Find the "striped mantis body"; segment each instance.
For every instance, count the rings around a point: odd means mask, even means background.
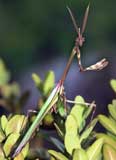
[[[15,151],[14,152],[12,157],[14,157],[21,152],[22,149],[30,139],[33,133],[37,128],[38,127],[45,116],[56,103],[58,100],[59,96],[61,96],[63,92],[63,88],[64,82],[66,78],[67,74],[69,70],[73,59],[76,54],[77,57],[80,71],[85,72],[83,71],[94,70],[100,70],[107,66],[108,63],[105,58],[95,64],[90,66],[91,67],[84,68],[81,63],[81,59],[80,48],[82,47],[85,40],[85,39],[82,35],[84,32],[86,26],[89,10],[89,5],[88,5],[86,10],[85,13],[82,26],[82,30],[79,29],[77,25],[73,15],[69,7],[67,7],[68,10],[75,28],[78,35],[76,39],[75,46],[73,48],[68,62],[62,76],[60,80],[55,87],[44,104],[41,108],[41,109],[37,115],[34,121],[31,125],[30,127],[24,136],[22,140],[19,144]]]

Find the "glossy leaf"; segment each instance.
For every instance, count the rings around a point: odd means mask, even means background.
[[[53,89],[55,82],[55,76],[53,71],[49,71],[46,75],[43,86],[43,92],[45,96],[48,95],[51,90],[52,89]]]
[[[8,122],[7,118],[4,114],[1,118],[1,126],[3,131],[4,131]]]
[[[86,106],[85,105],[75,104],[72,109],[70,114],[71,114],[76,118],[79,129],[80,128],[83,121],[83,114]],[[75,102],[76,102],[79,103],[77,102],[84,103],[85,103],[84,99],[80,96],[78,96],[75,98]]]
[[[104,160],[116,160],[116,150],[111,147],[110,145],[106,144],[104,144],[103,149],[103,154]]]
[[[110,132],[107,132],[107,135],[111,137],[112,139],[116,141],[116,136]]]
[[[73,160],[88,160],[88,157],[86,151],[82,149],[75,149],[73,155]]]
[[[114,79],[113,78],[110,82],[110,84],[113,90],[116,92],[116,80]]]
[[[27,119],[24,115],[16,115],[12,117],[8,122],[6,126],[5,131],[6,135],[10,135],[8,134],[15,132],[16,133],[20,133],[21,129],[23,129],[24,125],[25,126]]]
[[[35,73],[33,73],[32,76],[32,78],[37,88],[41,91],[42,89],[42,81],[40,77],[38,77],[40,76]]]
[[[83,120],[80,127],[78,132],[80,133],[84,128],[86,124],[86,122],[83,118]]]
[[[99,153],[95,160],[103,160],[103,153],[101,151],[100,155]]]
[[[111,104],[108,105],[108,110],[113,119],[115,119],[116,121],[116,108]]]
[[[89,106],[85,109],[83,116],[83,119],[87,119],[90,114],[91,113],[93,108]]]
[[[66,134],[70,134],[77,135],[77,131],[78,125],[76,119],[73,115],[70,114],[67,118],[65,123],[66,133]]]
[[[113,99],[112,102],[113,107],[114,105],[115,111],[116,109],[116,99]]]
[[[64,104],[64,102],[59,98],[57,103],[56,106],[57,104],[57,109],[61,117],[66,117],[66,110]]]
[[[104,142],[105,143],[111,145],[116,151],[116,142],[113,138],[106,134],[102,133],[97,133],[96,136],[97,139],[102,138]]]
[[[91,160],[92,160],[96,159],[99,155],[100,154],[101,154],[103,143],[103,138],[99,138],[101,139],[96,140],[87,150],[88,159]]]
[[[6,68],[4,63],[2,59],[0,57],[0,86],[3,85],[7,84],[10,79],[10,73]]]
[[[1,144],[0,146],[0,160],[4,160],[5,159],[3,150]]]
[[[79,148],[81,148],[79,140],[79,137],[76,135],[70,134],[66,134],[65,137],[65,146],[67,151],[71,156],[73,151],[73,150]]]
[[[58,160],[52,156],[51,155],[50,160]]]
[[[88,138],[88,137],[92,131],[96,124],[98,120],[96,117],[91,123],[90,125],[89,123],[89,125],[83,132],[80,137],[80,144],[84,139]]]
[[[3,147],[4,152],[7,157],[10,153],[12,149],[12,148],[18,139],[20,135],[19,133],[14,133],[10,134],[5,142],[4,146]]]
[[[20,90],[19,85],[15,82],[11,84],[8,84],[4,85],[1,91],[1,92],[3,96],[3,97],[8,98],[12,96],[19,96],[20,94]]]
[[[77,136],[77,131],[78,125],[76,120],[74,116],[70,114],[67,118],[65,124],[66,132],[64,141],[67,152],[72,155],[72,151],[75,149],[80,148],[80,144],[78,134]]]
[[[5,134],[4,134],[2,129],[1,128],[0,126],[0,144],[5,138]]]
[[[113,121],[107,117],[103,115],[99,115],[98,117],[99,121],[104,127],[106,129],[110,132],[114,134],[115,136],[116,134],[116,123],[113,122],[115,121]]]
[[[24,158],[27,156],[29,149],[29,143],[27,143],[24,148],[23,148],[21,152]]]
[[[23,154],[21,153],[17,155],[13,160],[24,160]]]

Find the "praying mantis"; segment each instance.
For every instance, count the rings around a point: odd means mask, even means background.
[[[18,154],[20,153],[22,149],[27,143],[30,139],[33,133],[37,128],[38,127],[45,116],[56,103],[58,100],[59,96],[61,96],[63,94],[64,90],[64,82],[65,80],[71,65],[74,57],[77,56],[79,68],[81,72],[83,72],[91,70],[100,70],[104,68],[108,65],[108,61],[105,58],[95,64],[90,66],[86,68],[83,67],[81,63],[81,57],[80,48],[82,47],[85,40],[84,36],[83,38],[83,33],[84,33],[88,17],[89,10],[89,6],[91,5],[88,5],[85,12],[84,19],[83,17],[82,29],[80,29],[77,25],[74,17],[72,13],[72,12],[68,6],[67,8],[68,10],[72,20],[74,26],[77,33],[77,37],[69,59],[65,69],[63,73],[61,78],[56,85],[49,96],[46,101],[41,108],[41,109],[37,115],[34,121],[31,125],[27,132],[26,133],[23,138],[14,152],[12,157],[14,158]]]

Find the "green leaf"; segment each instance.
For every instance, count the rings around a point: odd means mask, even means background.
[[[10,153],[12,149],[12,148],[20,136],[20,134],[18,133],[14,133],[10,134],[5,142],[4,146],[3,147],[4,152],[7,157]]]
[[[75,117],[71,114],[69,116],[68,115],[65,123],[66,133],[66,134],[70,134],[77,135],[77,132],[78,124]]]
[[[101,151],[95,159],[96,160],[103,160],[103,153]]]
[[[79,129],[79,133],[82,131],[86,124],[86,122],[87,121],[83,120],[81,125]]]
[[[58,160],[52,156],[51,155],[50,160]]]
[[[20,87],[18,83],[14,82],[11,84],[10,83],[11,89],[11,95],[15,96],[19,96],[20,94]]]
[[[0,160],[4,160],[5,159],[2,147],[0,144]]]
[[[106,144],[104,144],[103,149],[103,154],[104,160],[116,160],[116,150],[111,147],[110,145]]]
[[[63,102],[59,97],[57,104],[56,103],[57,109],[61,117],[66,117],[66,110]]]
[[[8,134],[15,132],[16,133],[20,133],[21,131],[24,127],[27,121],[27,118],[23,115],[16,115],[12,117],[8,122],[6,126],[5,131],[6,135],[10,135]]]
[[[58,160],[67,160],[69,159],[62,154],[62,153],[54,151],[55,150],[48,150],[49,154],[50,154]]]
[[[87,119],[91,112],[92,112],[93,108],[89,106],[90,107],[86,107],[86,108],[83,115],[83,119]]]
[[[111,133],[112,132],[107,132],[107,136],[108,134],[112,139],[116,141],[116,136]]]
[[[13,159],[16,160],[24,160],[23,154],[21,153],[20,153]]]
[[[5,138],[5,134],[4,134],[2,129],[1,128],[0,126],[0,144]]]
[[[98,118],[99,122],[103,125],[101,126],[104,126],[105,130],[106,128],[107,130],[115,135],[116,135],[116,123],[113,122],[115,121],[113,121],[104,115],[99,115]]]
[[[7,118],[4,114],[1,118],[1,126],[3,131],[4,131],[8,122]]]
[[[65,147],[67,151],[71,156],[72,154],[74,149],[76,149],[81,148],[79,140],[79,137],[76,135],[70,134],[66,134],[65,137]]]
[[[40,76],[35,73],[33,73],[32,76],[32,78],[37,88],[41,91],[42,91],[42,81],[40,77],[38,77]]]
[[[89,160],[93,160],[96,159],[99,155],[100,154],[101,154],[103,143],[103,138],[101,138],[97,140],[87,149],[87,153]]]
[[[1,92],[2,92],[3,97],[8,98],[12,96],[19,96],[20,94],[20,89],[18,84],[14,82],[15,83],[9,84],[4,85]]]
[[[115,111],[116,109],[116,99],[113,99],[112,102],[113,107],[114,105]]]
[[[73,153],[73,160],[88,160],[88,157],[86,151],[82,149],[75,149]]]
[[[27,156],[29,149],[29,143],[27,143],[24,148],[23,148],[21,152],[24,158]]]
[[[104,142],[105,143],[111,145],[116,151],[116,140],[113,139],[111,135],[109,135],[102,133],[98,133],[95,135],[97,139],[98,139],[102,138]]]
[[[10,79],[10,74],[8,70],[7,72],[7,70],[4,63],[2,59],[0,59],[0,86],[3,85],[7,84],[8,83]]]
[[[83,140],[87,139],[90,134],[95,126],[98,120],[99,119],[95,118],[84,131],[81,135],[80,138],[80,144]]]
[[[51,90],[52,89],[53,89],[55,82],[55,76],[53,71],[49,71],[46,75],[43,86],[43,93],[46,97],[48,95]]]
[[[73,115],[69,115],[66,120],[65,124],[66,132],[64,141],[67,152],[72,155],[73,150],[79,148],[80,148],[80,144],[79,139],[77,132],[78,125],[76,120],[74,116]]]
[[[110,82],[110,84],[112,88],[114,91],[115,93],[116,91],[116,80],[114,79],[113,78]]]
[[[83,115],[84,111],[86,108],[86,106],[84,105],[79,104],[75,104],[72,109],[70,113],[71,114],[75,117],[79,128],[81,127],[83,120]],[[80,96],[76,96],[75,101],[75,102],[80,103],[85,103],[84,99]]]
[[[108,105],[108,110],[111,116],[115,121],[116,119],[116,111],[115,107],[111,104]]]

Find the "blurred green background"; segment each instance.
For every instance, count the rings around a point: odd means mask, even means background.
[[[31,65],[40,63],[43,61],[56,57],[68,56],[73,45],[76,35],[75,31],[73,26],[68,12],[66,8],[67,4],[71,8],[74,14],[77,19],[79,25],[80,24],[86,7],[89,1],[87,0],[52,0],[48,1],[44,0],[40,1],[41,0],[1,0],[0,3],[0,57],[4,58],[5,61],[14,74],[15,75],[20,71],[21,73],[24,68],[32,67]],[[108,1],[100,0],[95,0],[91,2],[89,18],[87,26],[86,33],[87,40],[83,48],[84,55],[89,54],[91,55],[93,51],[102,51],[105,53],[105,57],[115,56],[116,28],[116,22],[115,11],[116,1],[112,0]],[[109,55],[110,51],[113,53]]]
[[[31,97],[27,105],[27,108],[34,106],[36,106],[39,94],[35,87],[31,77],[32,72],[36,72],[43,78],[46,72],[51,69],[55,71],[56,81],[60,78],[71,50],[75,43],[75,39],[77,35],[74,28],[69,14],[66,8],[67,4],[70,7],[75,16],[78,25],[81,25],[83,16],[86,8],[90,0],[52,0],[48,1],[44,0],[1,0],[0,3],[0,55],[4,60],[12,74],[12,80],[18,81],[20,83],[22,92],[29,89],[31,92]],[[104,110],[105,106],[114,98],[114,94],[110,87],[109,82],[111,78],[116,78],[116,58],[115,54],[116,50],[116,20],[115,11],[116,1],[112,0],[108,1],[100,0],[91,0],[90,10],[89,17],[85,34],[86,41],[82,49],[82,63],[88,66],[99,60],[105,56],[110,62],[107,68],[100,72],[79,73],[77,66],[77,62],[76,57],[66,80],[65,87],[68,98],[73,99],[78,93],[82,96],[89,102],[95,100],[99,107],[98,110]]]

